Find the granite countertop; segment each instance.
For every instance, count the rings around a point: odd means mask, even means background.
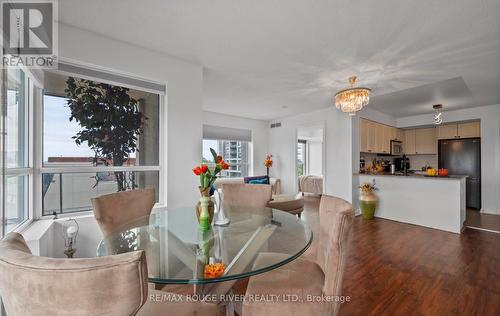
[[[410,173],[409,172],[407,176],[405,176],[401,173],[392,174],[390,173],[384,173],[380,174],[376,173],[353,173],[353,175],[377,176],[389,177],[402,178],[421,179],[452,180],[458,180],[469,177],[465,175],[449,175],[445,177],[433,176],[435,177],[429,176],[422,174]]]

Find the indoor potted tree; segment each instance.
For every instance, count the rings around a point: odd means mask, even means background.
[[[69,77],[66,82],[67,86],[65,92],[68,98],[67,104],[71,111],[70,121],[74,120],[83,128],[73,138],[78,146],[85,142],[95,152],[94,164],[101,163],[105,165],[122,166],[129,158],[130,154],[136,151],[138,136],[143,133],[143,127],[147,117],[138,110],[138,100],[130,97],[128,88],[121,87],[87,80]],[[136,188],[134,177],[127,179],[124,172],[114,172],[118,192]]]

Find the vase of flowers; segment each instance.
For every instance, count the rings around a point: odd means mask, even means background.
[[[199,176],[200,180],[200,184],[199,189],[201,197],[196,207],[196,213],[201,228],[208,229],[210,226],[214,216],[214,203],[211,197],[212,191],[212,187],[219,173],[223,170],[227,170],[230,166],[221,158],[223,157],[217,154],[214,149],[210,148],[210,151],[214,159],[215,167],[209,168],[207,164],[202,164],[192,169],[195,175]]]
[[[266,167],[267,173],[268,183],[270,179],[270,169],[273,165],[273,156],[270,154],[268,154],[265,159],[264,162],[264,166]]]
[[[361,190],[359,197],[359,202],[362,213],[363,218],[368,219],[373,219],[376,210],[378,199],[374,192],[377,190],[374,179],[372,183],[364,183],[359,187]]]

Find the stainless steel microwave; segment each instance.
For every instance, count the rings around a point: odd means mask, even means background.
[[[390,143],[391,145],[390,151],[391,155],[402,155],[403,153],[403,145],[401,141],[393,140],[392,139]]]

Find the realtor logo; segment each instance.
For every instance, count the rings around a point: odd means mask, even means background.
[[[2,67],[6,68],[13,67],[56,68],[57,44],[57,26],[56,22],[57,2],[48,0],[46,1],[2,1],[2,10],[1,14],[2,18]]]

